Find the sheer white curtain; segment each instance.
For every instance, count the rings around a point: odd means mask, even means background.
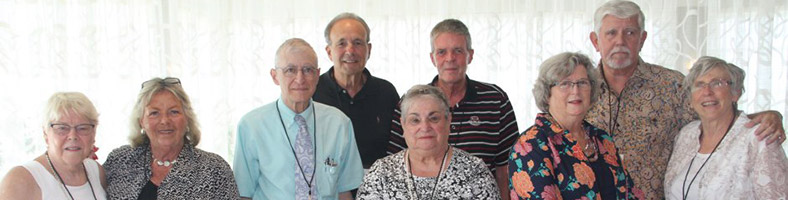
[[[191,97],[203,131],[203,139],[198,148],[217,153],[230,162],[233,154],[236,123],[247,111],[277,99],[280,91],[272,82],[269,73],[276,49],[286,38],[299,37],[309,41],[318,53],[320,67],[325,71],[332,65],[325,54],[324,27],[332,17],[341,12],[354,12],[365,18],[371,27],[371,57],[367,67],[375,75],[391,81],[401,93],[414,84],[429,82],[436,73],[429,60],[429,31],[439,20],[454,17],[465,22],[471,30],[476,55],[467,72],[471,78],[500,85],[510,95],[521,129],[530,126],[537,111],[530,91],[541,60],[564,51],[581,52],[600,59],[587,38],[593,27],[593,11],[604,1],[471,0],[399,1],[351,0],[292,0],[288,1],[244,0],[231,1],[157,0],[113,1],[108,0],[46,1],[24,0],[14,1],[0,0],[0,114],[0,174],[42,153],[46,148],[42,133],[42,109],[47,98],[55,91],[81,91],[92,100],[101,114],[97,137],[98,154],[102,163],[111,150],[127,143],[129,115],[141,83],[153,77],[175,76],[181,78],[184,88]],[[693,60],[703,55],[718,56],[747,70],[746,92],[739,102],[744,111],[777,110],[786,114],[788,76],[788,7],[784,0],[737,1],[733,0],[663,0],[659,1],[638,1],[645,13],[648,38],[641,54],[645,61],[686,72]]]

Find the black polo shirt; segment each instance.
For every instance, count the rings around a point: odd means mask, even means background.
[[[372,76],[366,68],[363,73],[367,76],[367,80],[354,98],[351,98],[347,91],[339,86],[333,76],[333,67],[325,73],[321,75],[315,92],[313,96],[313,100],[327,105],[333,106],[339,109],[351,119],[355,133],[355,137],[364,168],[367,169],[378,159],[386,156],[386,146],[388,142],[390,129],[394,110],[399,100],[399,96],[394,86],[388,81]]]

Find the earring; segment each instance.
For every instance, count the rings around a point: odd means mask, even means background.
[[[144,129],[141,129],[140,132],[140,134],[145,135],[145,133]]]

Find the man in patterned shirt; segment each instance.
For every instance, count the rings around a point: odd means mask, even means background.
[[[690,108],[687,92],[681,84],[684,78],[680,72],[645,62],[640,58],[639,53],[648,33],[644,29],[644,16],[638,5],[632,2],[615,0],[606,3],[596,10],[594,17],[595,31],[590,33],[590,40],[602,57],[598,68],[602,76],[599,100],[591,109],[586,117],[587,121],[613,135],[623,161],[638,187],[644,192],[647,199],[664,199],[663,178],[673,148],[675,136],[684,125],[698,118]],[[774,111],[769,111],[751,117],[754,122],[764,122],[757,133],[760,139],[769,138],[768,143],[784,140],[784,131],[782,127],[780,114]]]
[[[467,66],[472,61],[474,52],[471,46],[471,38],[468,29],[461,21],[454,19],[447,19],[437,24],[431,31],[431,42],[432,50],[430,54],[432,62],[438,71],[438,75],[428,84],[440,88],[449,99],[451,107],[451,123],[449,141],[451,145],[482,159],[494,175],[503,198],[508,199],[508,152],[519,134],[514,111],[506,93],[498,86],[469,79],[466,73]],[[400,109],[396,107],[392,121],[391,136],[388,149],[390,155],[408,147],[402,135],[403,131],[400,122]]]

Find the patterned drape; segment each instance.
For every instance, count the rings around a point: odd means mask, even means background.
[[[537,111],[531,92],[541,60],[564,51],[583,52],[597,61],[600,57],[589,41],[589,33],[593,28],[593,12],[603,1],[564,0],[554,1],[526,0],[410,0],[388,1],[364,0],[290,0],[286,1],[254,0],[219,1],[205,0],[40,0],[0,0],[0,128],[0,174],[42,153],[46,148],[42,133],[42,110],[46,100],[54,91],[81,91],[92,100],[100,112],[97,141],[99,160],[103,161],[111,150],[127,143],[129,115],[141,83],[153,77],[173,76],[181,78],[183,86],[192,99],[204,135],[199,148],[217,153],[230,162],[233,154],[236,123],[243,114],[279,97],[279,90],[270,77],[275,50],[286,38],[302,37],[315,47],[323,73],[332,65],[325,52],[324,27],[332,17],[341,12],[354,12],[365,18],[371,27],[371,57],[366,67],[375,75],[391,81],[401,93],[414,84],[429,82],[436,73],[430,61],[429,31],[439,20],[454,17],[465,22],[471,31],[475,56],[467,72],[471,78],[500,85],[510,95],[521,129],[530,126]],[[788,113],[786,105],[788,78],[788,7],[785,0],[658,0],[638,2],[645,12],[648,36],[641,55],[645,61],[675,69],[685,73],[695,59],[703,55],[717,56],[742,67],[747,73],[744,96],[739,101],[740,108],[750,113],[765,110],[777,110],[784,114]]]

